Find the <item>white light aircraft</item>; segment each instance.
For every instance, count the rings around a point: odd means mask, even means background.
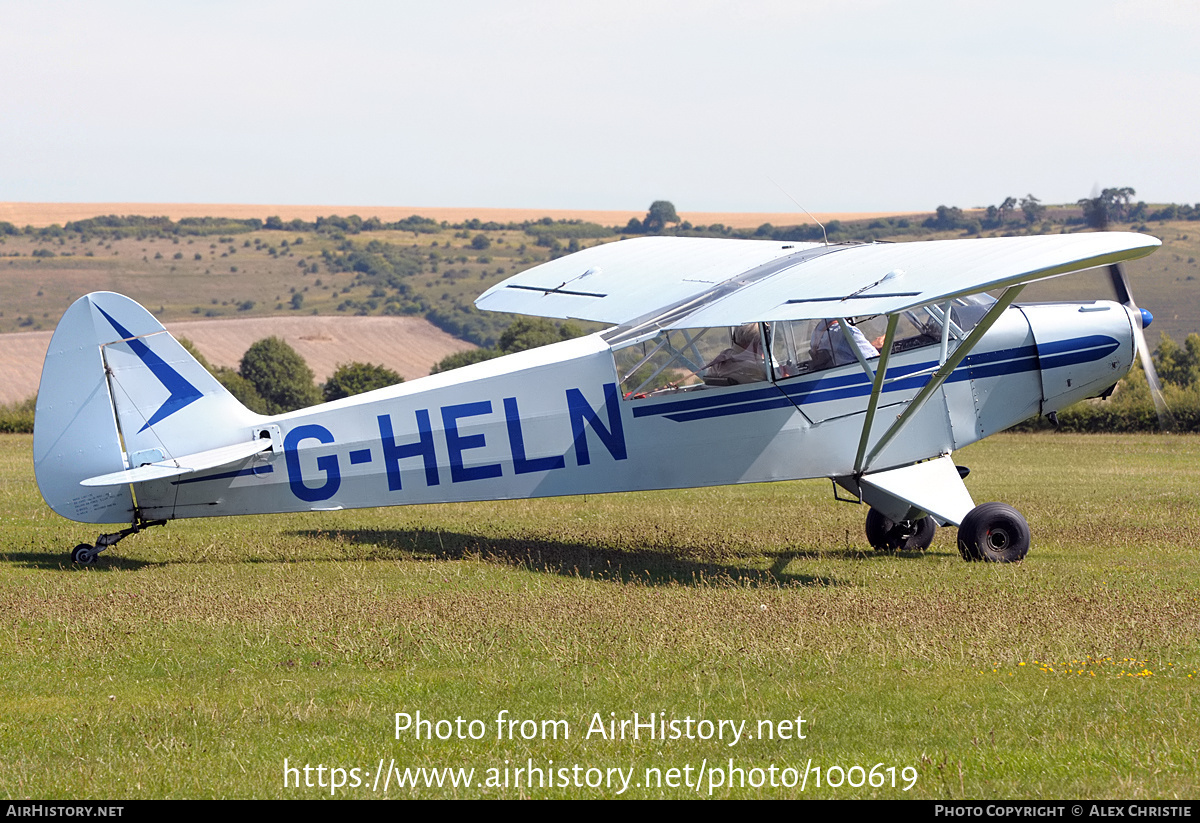
[[[1152,253],[1160,241],[1136,233],[1087,233],[1055,236],[839,245],[653,236],[602,245],[531,268],[491,288],[475,302],[480,309],[610,323],[605,331],[286,414],[263,417],[244,408],[145,309],[126,297],[102,291],[81,297],[64,313],[48,349],[37,402],[33,457],[40,492],[54,512],[78,522],[128,525],[75,548],[71,559],[85,564],[129,534],[172,519],[691,487],[823,477],[833,479],[835,497],[867,505],[866,536],[877,549],[914,549],[928,547],[937,525],[955,525],[964,558],[1006,562],[1024,558],[1031,538],[1024,517],[1004,503],[974,504],[952,452],[1020,422],[1108,392],[1139,355],[1150,364],[1141,328],[1152,318],[1134,305],[1117,264]],[[1015,304],[1024,283],[1094,267],[1111,267],[1121,302]]]

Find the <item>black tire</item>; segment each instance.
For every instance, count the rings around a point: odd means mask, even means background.
[[[95,562],[96,556],[95,545],[80,543],[71,551],[71,558],[72,562],[83,565],[90,565]]]
[[[872,547],[879,551],[893,552],[900,551],[923,551],[931,544],[936,532],[936,525],[931,517],[924,517],[917,520],[896,523],[872,508],[868,513],[865,526],[868,541]]]
[[[970,511],[959,526],[958,535],[959,550],[964,559],[1006,563],[1022,561],[1030,547],[1031,535],[1027,522],[1017,510],[1007,504],[995,502],[981,504]]]

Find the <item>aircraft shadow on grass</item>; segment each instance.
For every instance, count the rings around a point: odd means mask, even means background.
[[[0,553],[0,562],[29,569],[83,571],[90,568],[96,571],[132,571],[152,567],[169,565],[165,562],[142,560],[125,556],[110,555],[105,558],[106,562],[87,567],[73,563],[60,552],[21,551]]]
[[[812,559],[855,561],[878,561],[890,558],[918,559],[927,556],[922,550],[888,554],[849,547],[831,550],[781,550],[762,553],[773,560],[769,569],[753,568],[735,561],[703,560],[706,549],[702,544],[673,546],[669,549],[637,549],[541,539],[509,538],[426,529],[307,530],[291,532],[295,536],[364,547],[360,557],[335,556],[299,559],[283,556],[267,559],[249,554],[243,559],[227,561],[233,563],[345,562],[388,559],[453,560],[476,558],[542,573],[615,582],[640,582],[648,585],[835,586],[842,583],[826,575],[788,573],[787,568],[793,560]],[[195,563],[219,562],[209,558],[182,557],[169,560],[147,560],[111,554],[89,567],[71,563],[60,552],[14,551],[0,553],[0,563],[31,569],[113,572]]]
[[[297,536],[379,548],[384,555],[447,560],[478,558],[536,572],[617,582],[639,582],[651,585],[680,585],[691,586],[731,584],[747,586],[840,585],[840,581],[828,576],[787,572],[787,567],[794,559],[872,559],[876,554],[852,549],[819,552],[809,550],[766,552],[774,561],[769,569],[758,569],[739,563],[736,558],[729,561],[702,559],[706,549],[701,545],[679,545],[670,550],[629,548],[541,539],[494,537],[426,529],[295,531]],[[900,556],[919,557],[922,553],[912,552]]]

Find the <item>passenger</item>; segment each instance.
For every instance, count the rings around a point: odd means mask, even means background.
[[[716,356],[702,371],[705,384],[718,386],[747,384],[766,380],[765,362],[762,345],[759,323],[749,323],[734,329],[732,335],[732,345]]]
[[[836,318],[821,320],[814,329],[810,345],[810,354],[812,361],[812,370],[820,370],[857,362],[856,354],[846,339]],[[850,334],[859,352],[867,359],[878,357],[880,352],[855,325],[848,325]]]

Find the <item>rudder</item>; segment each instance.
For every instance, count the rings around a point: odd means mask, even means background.
[[[259,417],[245,408],[141,306],[123,295],[97,291],[80,298],[63,314],[48,348],[38,393],[34,432],[34,467],[39,488],[48,505],[58,514],[78,522],[103,523],[131,522],[134,517],[134,497],[130,485],[87,487],[79,485],[85,479],[229,444]]]

